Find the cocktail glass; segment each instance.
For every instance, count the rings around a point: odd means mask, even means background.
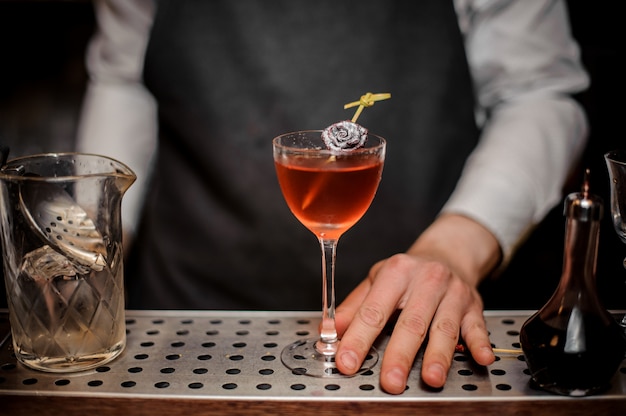
[[[604,155],[608,170],[610,182],[611,217],[615,230],[622,242],[626,244],[626,151],[622,150],[613,150]],[[621,320],[621,324],[626,330],[626,314]],[[626,269],[626,257],[623,262]]]
[[[347,151],[334,151],[327,148],[321,136],[322,131],[299,131],[278,136],[273,141],[273,155],[279,183],[286,202],[296,218],[318,238],[322,253],[322,308],[323,312],[319,338],[298,340],[286,347],[281,354],[282,362],[295,373],[318,377],[342,377],[335,365],[334,359],[339,341],[335,323],[335,304],[334,275],[337,243],[342,234],[358,222],[370,206],[380,182],[384,163],[386,143],[383,138],[370,134],[364,146]],[[377,353],[373,347],[357,374],[373,367],[379,359]]]

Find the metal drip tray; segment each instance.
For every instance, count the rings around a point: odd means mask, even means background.
[[[316,335],[320,313],[271,312],[127,311],[127,348],[115,361],[93,370],[71,374],[44,373],[28,369],[17,363],[12,353],[9,336],[5,336],[0,353],[0,399],[2,395],[70,396],[116,398],[123,397],[196,399],[213,400],[319,400],[421,402],[443,401],[534,400],[571,400],[533,389],[529,384],[529,377],[522,353],[511,352],[498,354],[496,362],[487,367],[478,366],[465,354],[456,352],[445,388],[433,390],[420,383],[421,354],[417,358],[405,392],[397,396],[388,395],[379,388],[380,360],[373,370],[351,378],[315,378],[293,373],[282,364],[280,354],[284,347],[297,339]],[[529,312],[486,312],[485,316],[493,345],[500,349],[519,350],[519,330]],[[624,400],[626,393],[626,360],[614,377],[610,390],[597,397]],[[0,328],[5,335],[8,331],[7,316],[0,314]],[[388,335],[384,333],[377,346],[382,357]]]

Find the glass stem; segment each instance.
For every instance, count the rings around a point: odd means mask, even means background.
[[[325,355],[332,355],[336,352],[338,337],[335,324],[335,296],[334,279],[337,239],[329,239],[319,238],[322,251],[322,266],[323,288],[322,298],[323,300],[323,312],[322,323],[320,333],[320,339],[316,345],[316,349],[321,353]]]

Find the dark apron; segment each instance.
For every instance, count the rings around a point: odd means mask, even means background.
[[[339,120],[352,118],[354,110],[343,110],[343,105],[368,92],[392,92],[392,99],[365,109],[358,122],[388,140],[387,157],[379,191],[366,216],[339,240],[336,276],[338,302],[362,280],[375,262],[406,249],[435,217],[455,186],[465,160],[476,144],[478,134],[474,119],[474,99],[469,73],[452,1],[373,1],[301,0],[257,1],[160,0],[145,61],[144,81],[159,102],[159,142],[157,162],[142,221],[126,275],[130,308],[239,309],[321,309],[321,252],[316,237],[292,216],[280,192],[273,165],[271,142],[274,136],[294,130],[321,129]]]

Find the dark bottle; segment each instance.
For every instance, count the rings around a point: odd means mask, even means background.
[[[562,276],[556,290],[548,302],[524,323],[520,332],[520,340],[533,381],[541,388],[553,393],[572,396],[586,396],[603,391],[610,386],[610,381],[624,357],[626,349],[626,337],[614,318],[603,306],[597,294],[595,279],[599,231],[603,210],[602,199],[589,193],[588,178],[585,177],[582,192],[568,195],[564,204],[564,214],[566,218],[566,228]]]

